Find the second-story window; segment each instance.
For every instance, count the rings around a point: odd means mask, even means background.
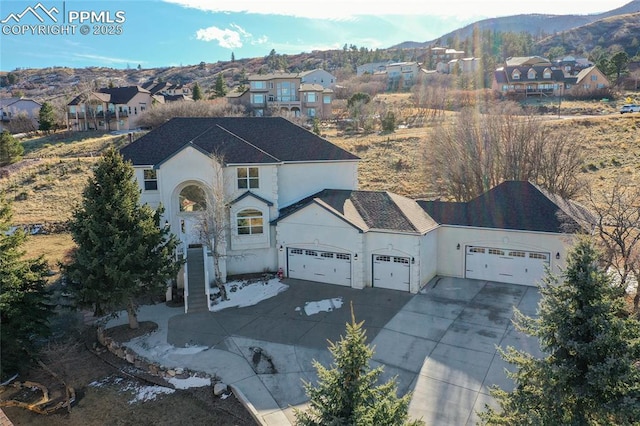
[[[316,93],[312,92],[308,93],[307,94],[307,102],[313,103],[311,102],[316,102],[316,97],[317,99]]]
[[[237,179],[238,189],[250,189],[259,188],[259,171],[257,167],[239,167],[237,170]]]
[[[143,171],[144,179],[144,187],[145,191],[154,191],[158,189],[157,173],[156,170],[152,169],[146,169]]]

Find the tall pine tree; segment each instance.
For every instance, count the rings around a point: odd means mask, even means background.
[[[0,195],[0,381],[28,366],[37,354],[36,339],[49,335],[49,318],[53,312],[49,300],[46,284],[48,266],[42,257],[29,260],[23,259],[24,253],[20,247],[27,237],[23,231],[8,232],[10,228],[11,214],[10,204]]]
[[[48,102],[44,102],[41,107],[39,113],[39,129],[48,133],[56,128],[56,117],[55,112],[52,105]]]
[[[227,92],[227,88],[226,83],[224,79],[223,73],[222,72],[217,75],[214,87],[214,96],[217,98],[226,96]]]
[[[315,360],[313,364],[317,371],[319,381],[317,387],[308,381],[303,384],[310,401],[310,408],[306,411],[295,410],[297,424],[302,426],[359,425],[377,426],[422,425],[421,421],[408,422],[408,410],[411,394],[407,394],[401,398],[397,398],[397,386],[395,378],[378,386],[379,378],[383,371],[382,366],[370,370],[369,362],[375,351],[367,344],[363,322],[356,323],[352,308],[352,322],[346,325],[346,336],[341,338],[337,343],[330,342],[329,349],[335,362],[328,369]]]
[[[136,299],[141,295],[163,294],[168,280],[175,277],[181,265],[172,256],[179,240],[165,227],[160,227],[160,219],[163,212],[162,206],[154,211],[147,205],[139,205],[140,191],[134,179],[134,169],[113,149],[109,149],[100,160],[83,193],[82,205],[74,212],[70,227],[73,238],[78,247],[72,254],[72,259],[67,270],[77,302],[80,306],[91,307],[96,315],[110,314],[126,308],[131,328],[138,328]]]
[[[527,353],[510,347],[501,353],[506,360],[517,368],[507,375],[515,381],[516,388],[511,392],[495,388],[491,391],[500,406],[499,410],[489,409],[480,415],[484,423],[490,425],[633,425],[640,424],[640,324],[637,319],[627,316],[617,288],[611,284],[609,276],[598,267],[599,256],[589,241],[579,241],[569,255],[563,282],[559,283],[549,275],[540,290],[542,295],[538,308],[539,318],[533,319],[516,312],[516,326],[527,334],[538,338],[541,348],[547,356],[538,359]]]
[[[202,89],[201,89],[200,85],[196,82],[193,87],[192,93],[192,97],[194,101],[197,101],[203,99]]]

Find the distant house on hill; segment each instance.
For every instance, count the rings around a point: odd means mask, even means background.
[[[150,91],[139,86],[125,86],[127,87],[103,88],[95,92],[88,92],[75,97],[68,105],[68,128],[72,130],[129,130],[137,128],[138,116],[150,107],[154,101],[154,97]]]
[[[318,84],[326,88],[330,88],[334,86],[337,82],[336,77],[332,74],[322,69],[313,69],[315,70],[305,71],[300,73],[301,83],[306,84]]]
[[[6,130],[11,131],[11,122],[16,120],[20,115],[25,115],[32,122],[34,129],[38,129],[38,120],[41,104],[31,99],[14,97],[8,98],[0,99],[0,132]]]
[[[276,110],[296,117],[305,116],[311,118],[316,117],[324,119],[332,116],[333,89],[325,87],[322,83],[302,82],[312,79],[326,79],[325,73],[287,73],[253,74],[248,77],[248,87],[244,92],[232,91],[226,97],[228,101],[237,104],[243,104],[249,107],[255,116],[262,116],[269,115],[270,110]]]
[[[145,89],[150,91],[152,95],[160,95],[165,96],[165,101],[172,101],[184,99],[191,96],[191,89],[185,85],[179,84],[174,84],[167,82],[157,82],[152,80],[143,84],[141,87]],[[173,96],[173,98],[167,98],[167,96]]]
[[[576,74],[572,74],[574,67],[569,68],[570,74],[565,73],[564,69],[554,65],[548,59],[537,56],[529,57],[513,57],[506,60],[504,65],[495,70],[492,88],[507,97],[519,97],[523,98],[535,96],[539,97],[571,95],[583,95],[607,89],[610,85],[606,77],[597,67],[593,66],[586,67]]]

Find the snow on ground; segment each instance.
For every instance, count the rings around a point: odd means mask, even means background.
[[[189,378],[182,379],[175,377],[168,379],[168,382],[172,384],[176,389],[185,389],[197,387],[203,387],[211,385],[211,378],[205,378],[192,376],[194,377],[187,377]]]
[[[99,381],[94,381],[88,385],[92,387],[117,386],[122,391],[126,391],[132,394],[133,398],[129,402],[129,404],[133,404],[137,402],[144,402],[156,399],[157,395],[167,394],[171,394],[175,392],[175,390],[170,388],[155,385],[153,386],[149,386],[141,385],[133,381],[117,377],[109,376]]]
[[[211,307],[211,311],[218,311],[232,307],[246,307],[255,305],[261,301],[275,296],[282,292],[287,290],[289,286],[280,282],[276,277],[266,282],[260,282],[250,283],[234,281],[225,284],[225,286],[229,300],[223,301],[219,301]]]
[[[308,316],[316,314],[320,312],[330,312],[334,310],[342,307],[343,304],[341,296],[340,298],[327,299],[316,301],[306,302],[304,308],[303,308],[306,315]],[[296,311],[300,311],[302,309],[297,306]]]

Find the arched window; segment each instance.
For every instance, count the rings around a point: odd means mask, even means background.
[[[237,213],[237,229],[238,235],[248,235],[263,234],[263,214],[259,210],[253,209],[245,209]]]
[[[520,74],[519,70],[515,69],[514,69],[512,73],[512,79],[515,80],[519,80],[520,78]]]
[[[179,202],[180,212],[191,212],[202,211],[206,210],[206,198],[204,190],[200,187],[196,185],[189,185],[181,190],[179,197]]]
[[[546,68],[543,73],[543,78],[546,79],[551,79],[552,74],[550,69],[548,68]]]
[[[535,79],[537,74],[535,70],[532,68],[528,70],[528,79]]]

